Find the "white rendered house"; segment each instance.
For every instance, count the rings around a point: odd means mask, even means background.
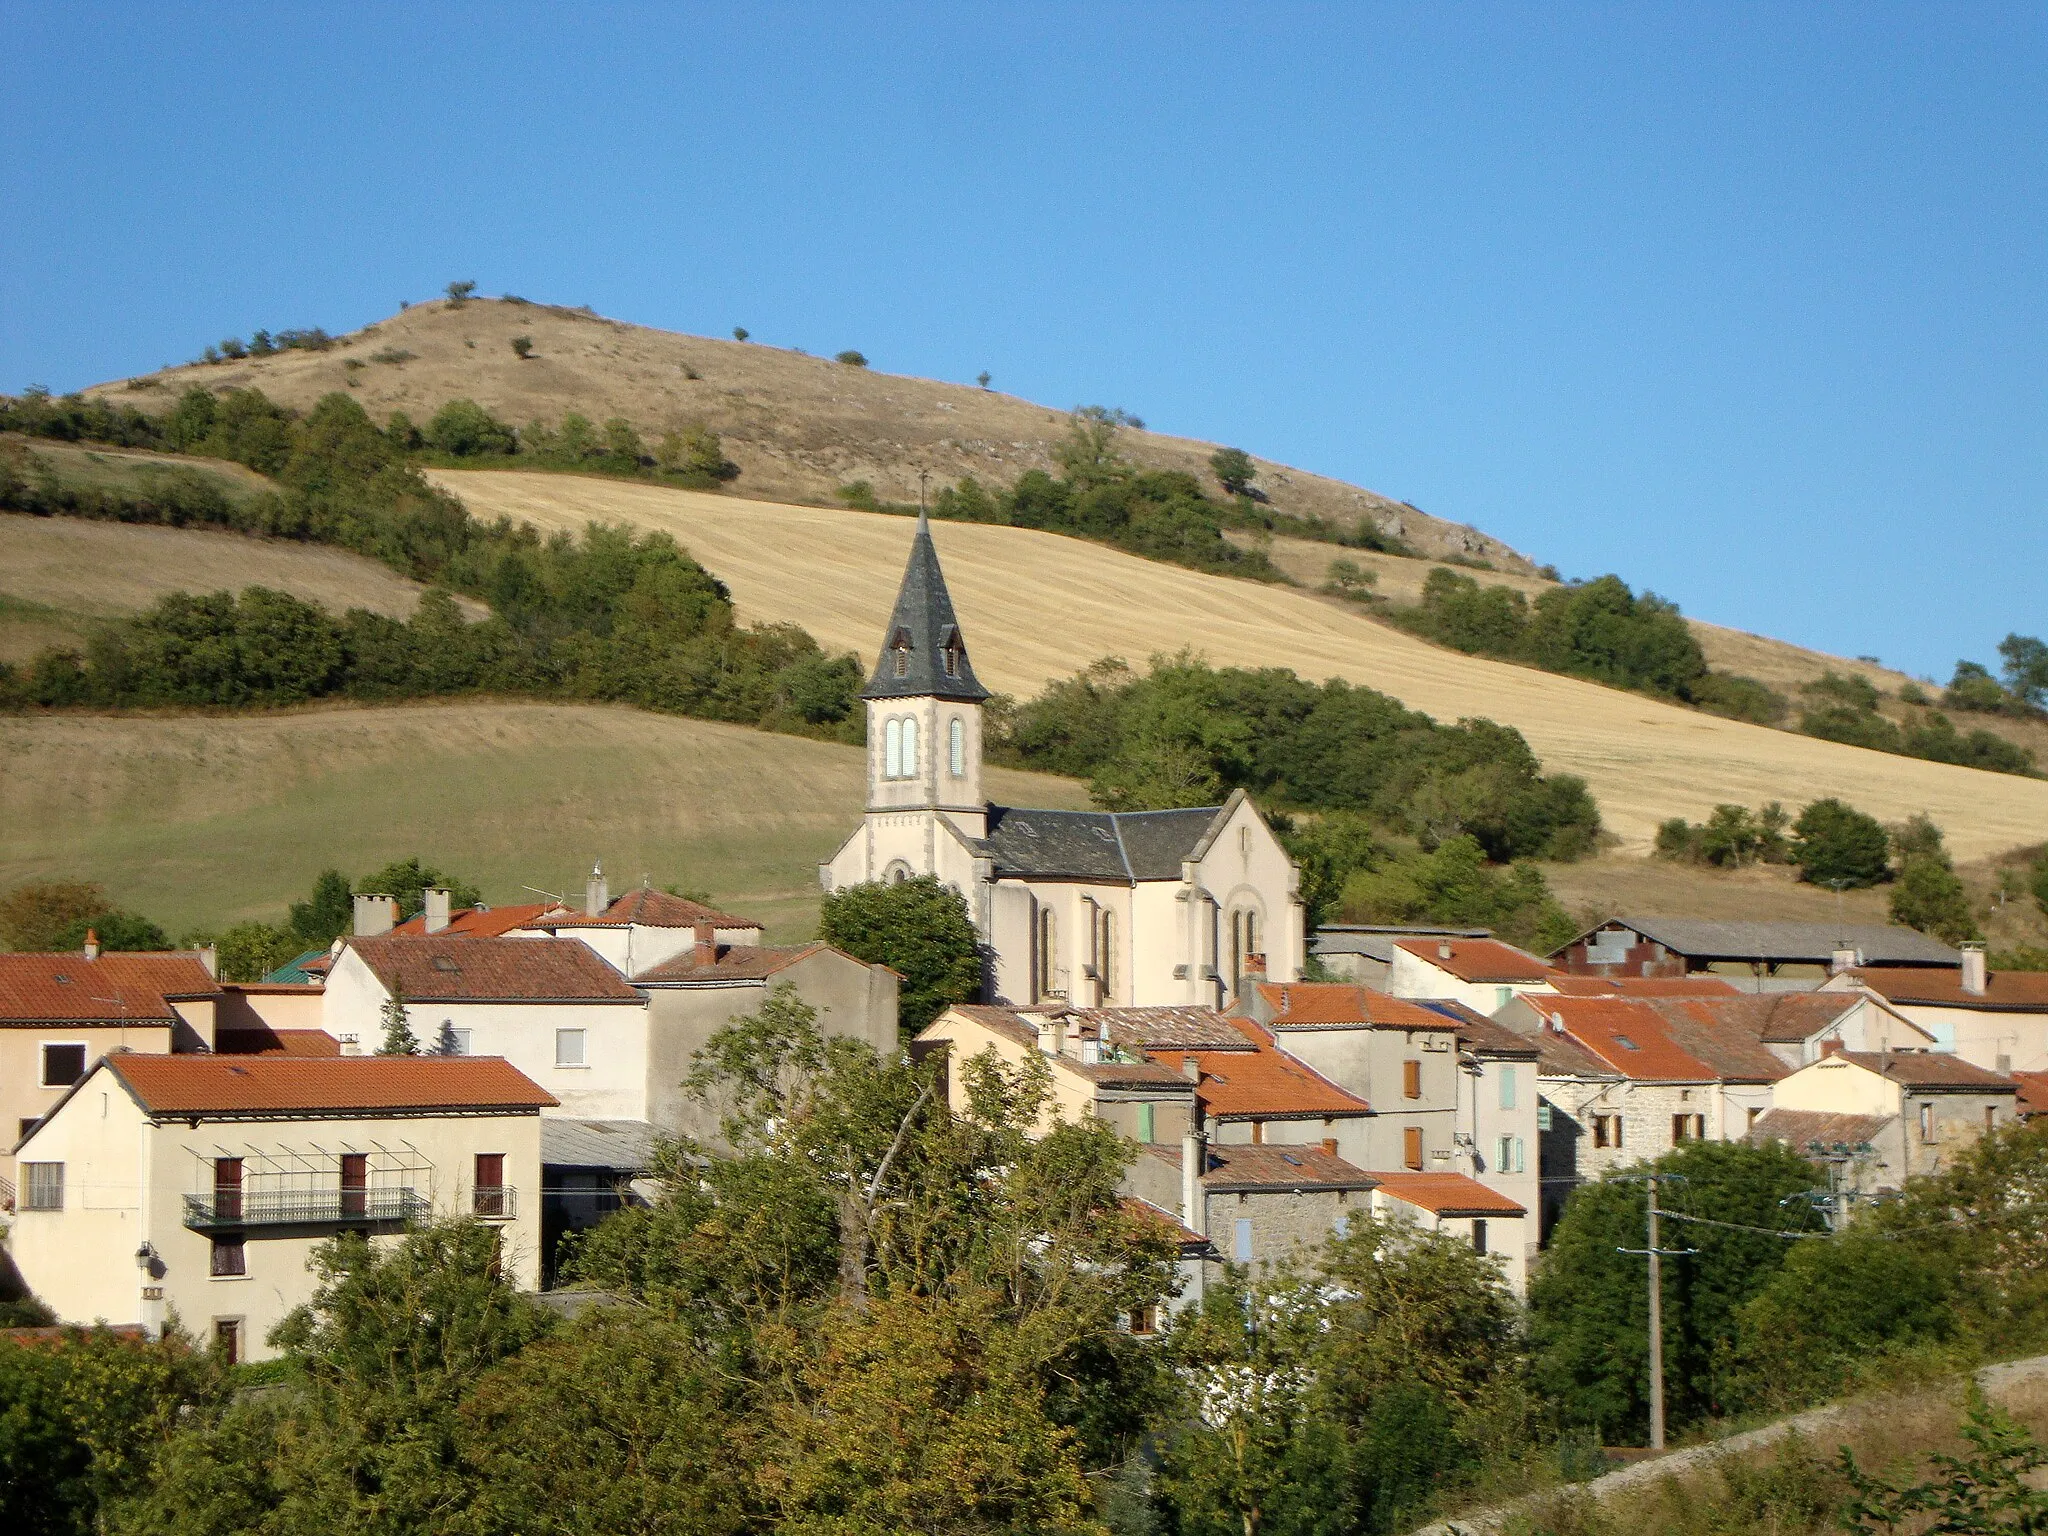
[[[864,699],[868,714],[868,793],[864,822],[819,871],[825,890],[931,874],[960,891],[991,956],[985,989],[990,999],[1020,1005],[1065,1001],[1077,1006],[1219,1005],[1233,999],[1249,974],[1290,982],[1300,976],[1306,938],[1296,870],[1274,833],[1241,790],[1219,806],[1130,813],[1022,809],[989,804],[983,792],[983,705],[990,696],[975,676],[925,519],[920,517],[901,589]]]

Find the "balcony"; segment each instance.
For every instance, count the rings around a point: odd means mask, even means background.
[[[516,1216],[516,1189],[511,1186],[478,1186],[473,1190],[472,1211],[476,1217],[487,1220],[510,1220]]]
[[[400,1225],[424,1220],[430,1213],[430,1203],[411,1188],[333,1189],[233,1192],[184,1196],[184,1226],[197,1231],[285,1226]],[[504,1192],[509,1212],[510,1190]]]

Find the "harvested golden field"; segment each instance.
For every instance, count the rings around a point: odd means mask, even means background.
[[[971,473],[988,484],[1009,485],[1030,468],[1052,469],[1051,448],[1065,433],[1067,401],[1054,409],[989,389],[848,366],[788,349],[660,331],[558,306],[476,298],[456,307],[442,300],[421,304],[343,337],[328,351],[287,351],[263,358],[172,368],[87,391],[150,412],[166,411],[185,388],[257,387],[279,402],[304,411],[327,393],[346,389],[380,422],[399,409],[421,424],[451,398],[472,398],[514,426],[580,413],[596,422],[622,416],[650,438],[697,421],[718,432],[749,496],[831,504],[838,486],[864,478],[883,499],[915,501],[921,467],[940,485]],[[1361,488],[1257,459],[1260,485],[1275,510],[1290,516],[1320,515],[1348,526],[1364,517],[1428,555],[1465,554],[1522,572],[1534,567],[1496,539]],[[1146,467],[1185,470],[1214,486],[1207,461],[1216,444],[1129,429],[1120,436],[1120,450]],[[818,339],[824,354],[860,343],[844,337]],[[511,348],[518,337],[530,339],[533,354],[522,361]]]
[[[709,890],[720,903],[762,918],[778,938],[808,937],[816,923],[816,867],[858,823],[864,799],[863,754],[856,748],[611,707],[469,702],[225,717],[0,716],[0,890],[32,878],[64,876],[103,881],[117,902],[155,918],[173,934],[253,918],[276,921],[330,864],[356,876],[411,853],[477,880],[492,903],[532,900],[522,886],[578,892],[593,859],[602,859],[616,890],[642,880]],[[1066,780],[996,770],[990,792],[1018,804],[1085,805],[1085,788]]]
[[[946,522],[934,530],[979,674],[992,686],[1023,696],[1105,654],[1140,662],[1151,654],[1192,648],[1219,665],[1283,665],[1313,679],[1335,676],[1379,688],[1441,719],[1486,716],[1521,728],[1548,767],[1586,777],[1609,825],[1634,850],[1646,848],[1658,821],[1675,814],[1702,819],[1717,801],[1796,803],[1833,793],[1890,821],[1924,810],[1946,829],[1958,858],[1975,860],[2042,837],[2048,829],[2048,783],[1885,755],[1721,719],[1584,682],[1438,649],[1311,595],[1158,564],[1090,543],[1024,529]],[[595,518],[670,532],[729,586],[744,617],[803,624],[826,645],[872,656],[900,578],[912,528],[904,518],[743,500],[584,477],[476,471],[435,475],[481,516],[504,514],[547,528],[576,528]]]

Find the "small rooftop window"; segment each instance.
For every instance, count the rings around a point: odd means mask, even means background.
[[[1301,1159],[1291,1154],[1282,1153],[1282,1157],[1284,1162],[1292,1166],[1299,1167],[1303,1166]]]
[[[1629,1037],[1617,1034],[1614,1038],[1616,1044],[1625,1049],[1633,1051],[1641,1049]]]
[[[456,961],[446,956],[435,956],[430,963],[435,970],[449,974],[460,974],[460,966]]]

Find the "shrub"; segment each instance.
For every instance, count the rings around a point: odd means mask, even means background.
[[[1980,712],[2001,712],[2007,709],[2012,701],[2004,687],[1979,663],[1963,660],[1957,663],[1952,679],[1942,696],[1942,704],[1947,708]]]
[[[524,360],[530,357],[533,351],[533,344],[530,337],[521,335],[512,339],[511,348],[520,359]]]
[[[1356,600],[1372,600],[1376,595],[1370,590],[1378,583],[1378,570],[1360,566],[1357,562],[1340,557],[1329,564],[1323,589],[1327,593]]]
[[[849,349],[835,354],[834,361],[847,366],[864,369],[868,367],[868,360],[860,351]]]
[[[474,401],[465,398],[450,401],[438,410],[425,429],[425,444],[438,451],[456,457],[504,456],[514,454],[518,447],[517,435],[512,429]]]
[[[976,384],[984,390],[988,389],[993,378],[989,371],[984,370],[977,375]]]
[[[1248,454],[1237,448],[1221,448],[1211,455],[1209,461],[1212,472],[1224,490],[1233,497],[1249,494],[1257,469]]]
[[[1890,920],[1921,931],[1952,945],[1981,936],[1962,883],[1945,858],[1923,853],[1904,858],[1889,900]]]
[[[1766,725],[1780,724],[1789,712],[1790,704],[1785,697],[1761,682],[1745,676],[1710,672],[1689,684],[1688,698],[1697,708],[1728,718]]]
[[[1815,884],[1856,888],[1875,884],[1889,877],[1889,836],[1877,819],[1854,809],[1837,798],[1829,797],[1806,805],[1793,827],[1793,854],[1803,881]]]
[[[1673,818],[1661,824],[1654,840],[1657,855],[1680,862],[1735,868],[1754,862],[1785,863],[1789,850],[1786,836],[1787,814],[1777,801],[1755,812],[1734,804],[1717,805],[1705,824],[1689,824],[1682,818]]]
[[[737,342],[744,342],[749,339],[750,333],[744,326],[735,326],[732,330],[732,335]]]
[[[460,307],[472,297],[477,287],[477,282],[471,281],[453,281],[447,284],[445,291],[450,307]]]

